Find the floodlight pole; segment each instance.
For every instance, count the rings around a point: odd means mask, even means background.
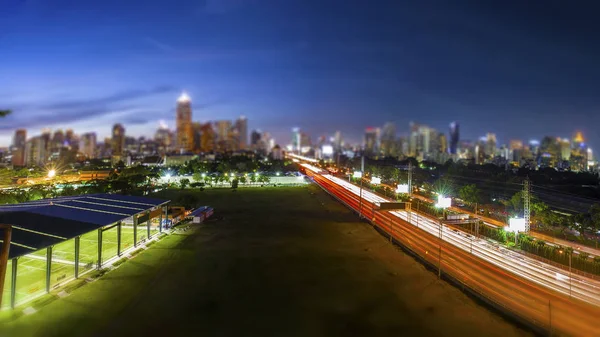
[[[0,252],[0,306],[2,302],[2,296],[4,291],[5,278],[7,273],[8,261],[12,232],[12,226],[5,224],[0,224],[0,229],[4,230],[2,250]]]
[[[441,220],[440,218],[439,229],[439,236],[440,240],[438,258],[438,279],[441,279],[441,269],[442,247],[443,221],[445,217],[446,208],[442,208],[443,210],[443,215]]]
[[[360,179],[361,185],[360,183],[359,208],[359,219],[362,218],[362,200],[363,184],[364,166],[364,154],[361,158],[361,175]]]

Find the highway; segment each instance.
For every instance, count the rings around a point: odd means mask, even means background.
[[[564,270],[513,252],[489,241],[450,228],[441,224],[440,220],[412,211],[375,211],[374,203],[392,201],[357,186],[308,164],[301,164],[312,179],[331,194],[357,212],[362,205],[360,212],[375,225],[433,266],[440,267],[444,273],[485,298],[498,307],[519,317],[540,328],[556,330],[570,335],[593,336],[600,336],[600,325],[595,323],[600,311],[600,282],[577,275],[568,275]],[[362,203],[360,198],[362,192]]]

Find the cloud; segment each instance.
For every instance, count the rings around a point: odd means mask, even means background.
[[[174,52],[177,50],[171,46],[167,44],[165,44],[155,39],[148,37],[147,36],[144,40],[144,41],[153,46],[165,52]]]
[[[85,121],[103,116],[138,110],[138,106],[126,103],[129,101],[164,93],[175,92],[177,88],[170,86],[163,85],[146,90],[129,90],[115,93],[107,96],[82,100],[71,100],[57,101],[39,105],[19,104],[9,108],[13,109],[13,113],[3,119],[0,125],[0,131],[7,131],[19,128],[31,128]]]
[[[41,109],[75,109],[83,107],[87,107],[121,102],[150,96],[163,93],[176,92],[178,89],[172,86],[158,86],[149,90],[130,90],[117,93],[108,96],[86,100],[78,100],[57,102],[42,106]]]

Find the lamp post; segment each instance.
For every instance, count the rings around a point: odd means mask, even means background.
[[[445,218],[446,210],[447,208],[451,206],[451,198],[445,197],[443,195],[439,195],[438,200],[436,207],[442,208],[443,212],[443,215],[439,223],[439,240],[440,238],[438,257],[438,278],[441,279],[441,268],[442,248],[442,244],[443,236],[442,238],[443,230],[443,219]]]
[[[359,202],[359,219],[362,218],[362,198],[363,184],[364,164],[364,154],[361,158],[361,169],[359,178],[361,183],[360,185]]]

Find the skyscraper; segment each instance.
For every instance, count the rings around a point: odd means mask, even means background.
[[[191,99],[185,92],[177,99],[176,116],[177,149],[182,152],[188,152],[193,151],[193,133],[192,120]]]
[[[239,140],[238,149],[242,150],[246,150],[247,149],[248,141],[248,126],[247,128],[248,121],[246,117],[245,116],[241,116],[236,120],[235,127],[238,132],[238,138]]]
[[[79,147],[80,152],[84,154],[87,158],[95,158],[96,156],[96,144],[97,140],[96,133],[92,132],[90,133],[86,133],[81,136]]]
[[[232,125],[231,121],[227,120],[221,120],[215,122],[216,136],[216,147],[218,151],[229,151],[233,148],[231,142],[233,138],[232,129]]]
[[[17,166],[20,167],[25,165],[25,151],[26,139],[27,133],[25,129],[18,129],[15,133],[13,140],[12,153],[12,159],[11,161],[13,166]]]
[[[41,136],[37,136],[32,138],[26,142],[25,151],[25,166],[38,166],[43,167],[47,161],[46,142],[47,142],[46,137]]]
[[[384,156],[396,156],[396,128],[394,123],[389,122],[385,123],[381,136],[381,151]]]
[[[120,124],[115,124],[112,129],[111,148],[113,157],[115,162],[121,161],[124,154],[125,142],[125,128]]]
[[[13,138],[13,146],[18,147],[24,147],[26,142],[27,133],[26,129],[19,129],[15,131],[15,134]]]
[[[367,127],[365,131],[364,142],[364,151],[366,155],[376,155],[377,153],[377,132],[376,128],[371,127]]]
[[[451,122],[449,128],[449,150],[450,154],[457,154],[457,151],[460,138],[459,131],[459,124],[456,122]]]
[[[496,154],[497,142],[496,135],[493,133],[487,133],[486,138],[486,142],[484,151],[486,156],[493,158]]]
[[[301,146],[301,139],[300,128],[296,127],[292,128],[292,151],[296,151],[299,155],[300,152]]]

